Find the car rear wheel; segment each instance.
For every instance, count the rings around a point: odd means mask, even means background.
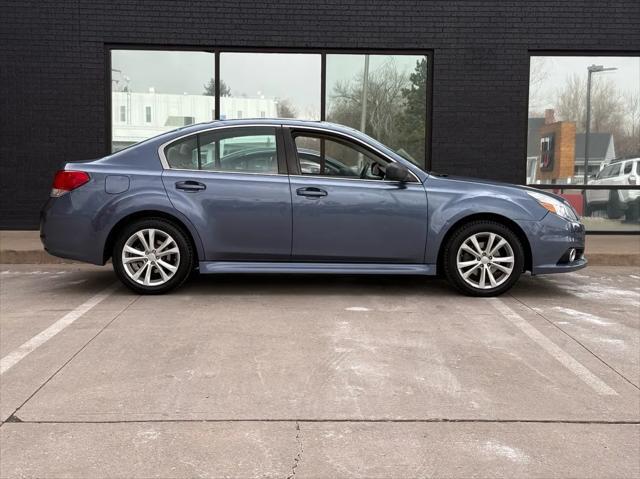
[[[523,271],[524,263],[524,252],[518,237],[507,227],[500,223],[485,220],[471,222],[461,227],[455,232],[446,246],[443,257],[443,263],[445,275],[451,284],[467,295],[488,297],[502,294],[513,286]]]
[[[193,253],[191,245],[182,230],[166,220],[158,218],[135,221],[123,229],[115,242],[112,258],[115,271],[121,281],[132,290],[142,294],[162,294],[181,285],[189,276],[193,267]]]
[[[607,213],[607,217],[610,219],[620,219],[624,214],[623,204],[620,198],[619,192],[614,190],[609,192],[609,200],[606,207]]]

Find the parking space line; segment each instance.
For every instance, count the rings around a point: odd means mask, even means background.
[[[497,311],[536,343],[593,389],[600,395],[618,395],[618,393],[597,377],[584,366],[545,336],[521,316],[512,309],[502,300],[498,298],[490,298],[489,300]]]
[[[65,315],[50,326],[24,343],[15,350],[8,354],[0,360],[0,376],[11,368],[33,351],[63,330],[113,293],[118,287],[120,283],[115,283],[92,297]]]

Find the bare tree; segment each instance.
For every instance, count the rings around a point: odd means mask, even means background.
[[[287,99],[279,99],[277,102],[277,114],[279,118],[295,118],[297,113],[295,108],[291,104],[291,102]]]
[[[532,56],[530,62],[529,93],[529,108],[531,113],[536,110],[544,109],[544,103],[548,97],[548,92],[544,90],[544,85],[549,76],[549,61],[547,57],[541,56]],[[528,116],[535,116],[532,113]]]
[[[591,104],[591,132],[609,133],[613,134],[616,153],[619,157],[640,154],[640,101],[638,93],[623,95],[610,78],[600,78],[594,77],[592,81]],[[568,78],[563,88],[558,91],[556,102],[556,112],[559,118],[566,121],[576,121],[577,132],[586,132],[586,102],[587,90],[586,79],[581,76],[574,74]]]
[[[624,101],[626,108],[626,128],[627,140],[624,145],[621,145],[622,150],[627,154],[635,156],[640,156],[640,91],[634,92],[636,93],[630,92],[624,95]]]
[[[366,132],[383,141],[394,136],[396,124],[395,120],[404,109],[405,101],[403,90],[407,88],[410,83],[408,73],[399,70],[392,59],[368,74]],[[363,72],[350,81],[337,82],[330,96],[330,109],[328,117],[333,121],[358,126],[363,104],[362,98]]]
[[[591,132],[624,132],[625,118],[625,110],[622,96],[612,80],[604,78],[594,78],[592,82],[591,99]],[[568,77],[565,85],[558,93],[556,104],[556,111],[559,117],[566,121],[575,121],[577,126],[577,132],[586,132],[586,103],[587,89],[586,80],[579,75],[575,74]]]
[[[210,96],[215,96],[216,92],[215,91],[215,81],[212,77],[207,84],[203,85],[204,89],[203,95]],[[231,91],[229,86],[225,82],[221,80],[220,85],[220,93],[221,97],[226,97],[231,96]]]

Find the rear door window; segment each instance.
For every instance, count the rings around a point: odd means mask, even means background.
[[[178,141],[168,146],[165,150],[165,156],[170,168],[175,169],[181,169],[198,170],[197,135],[194,135]]]
[[[630,174],[632,170],[633,164],[633,162],[627,162],[624,166],[624,174]]]
[[[189,169],[206,171],[277,174],[279,170],[278,163],[278,153],[276,127],[247,127],[215,130],[199,133],[173,143],[166,148],[165,154],[169,167],[173,169]]]

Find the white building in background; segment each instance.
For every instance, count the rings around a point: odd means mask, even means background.
[[[215,97],[202,95],[174,94],[156,93],[152,91],[147,93],[113,91],[112,96],[112,139],[114,151],[169,130],[191,124],[215,120]],[[277,118],[277,102],[273,99],[220,97],[221,119],[254,118]]]

